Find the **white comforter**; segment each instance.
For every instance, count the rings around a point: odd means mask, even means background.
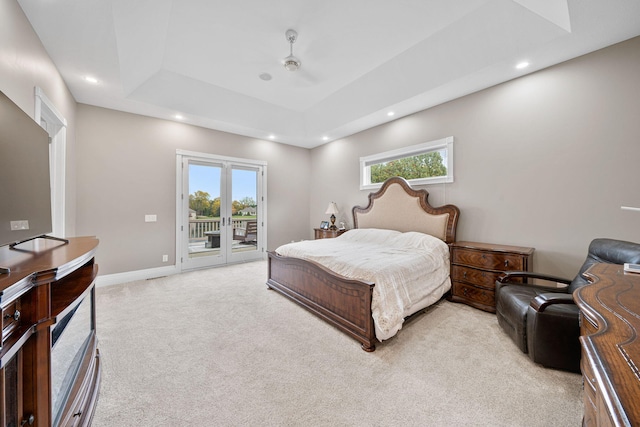
[[[451,288],[448,245],[439,239],[422,233],[375,229],[353,229],[336,238],[305,241],[287,244],[276,249],[277,253],[283,256],[312,260],[346,277],[375,283],[372,304],[372,311],[377,339],[382,341],[395,335],[401,328],[405,317],[418,311],[438,301]]]

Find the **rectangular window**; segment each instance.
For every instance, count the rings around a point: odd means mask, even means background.
[[[397,176],[404,178],[413,185],[421,185],[453,182],[453,137],[447,137],[441,139],[360,158],[360,173],[361,177],[360,190],[367,190],[380,188],[381,184],[390,177]]]

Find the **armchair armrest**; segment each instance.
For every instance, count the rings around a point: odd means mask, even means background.
[[[549,306],[557,304],[568,304],[575,305],[572,294],[564,293],[559,293],[544,293],[537,296],[531,301],[530,305],[534,310],[538,312],[542,312]]]
[[[510,279],[514,278],[519,277],[526,279],[538,279],[547,281],[551,282],[562,283],[567,285],[571,284],[572,281],[568,279],[542,274],[524,271],[506,271],[496,280],[500,283],[507,283]]]
[[[548,275],[525,271],[505,271],[496,281],[497,288],[512,284],[522,286],[528,286],[534,288],[539,291],[555,293],[566,293],[567,286],[571,284],[571,280],[563,278]],[[537,284],[514,282],[509,280],[515,278],[536,279],[550,282],[566,284],[566,287],[542,286]]]

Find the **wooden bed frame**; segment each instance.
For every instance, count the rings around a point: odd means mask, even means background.
[[[268,275],[267,286],[289,298],[334,326],[361,343],[363,350],[371,352],[375,350],[376,339],[371,307],[374,283],[350,279],[337,274],[317,263],[300,259],[281,256],[272,251],[268,253]],[[355,228],[378,228],[402,231],[420,231],[440,238],[447,243],[454,243],[459,210],[455,205],[447,205],[435,208],[428,203],[428,192],[424,190],[413,190],[405,179],[395,177],[387,180],[377,192],[369,194],[369,205],[364,208],[355,206],[352,210]]]

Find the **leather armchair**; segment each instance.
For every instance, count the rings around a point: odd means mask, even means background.
[[[509,335],[519,348],[535,362],[550,368],[579,372],[581,351],[579,341],[580,330],[579,323],[579,310],[574,302],[572,294],[576,289],[589,283],[582,274],[595,263],[610,263],[615,264],[640,263],[640,244],[612,239],[599,238],[592,241],[589,248],[587,257],[576,277],[572,280],[541,274],[519,271],[507,272],[496,280],[496,313],[499,325]],[[548,287],[518,281],[529,281],[535,279],[556,284]]]

